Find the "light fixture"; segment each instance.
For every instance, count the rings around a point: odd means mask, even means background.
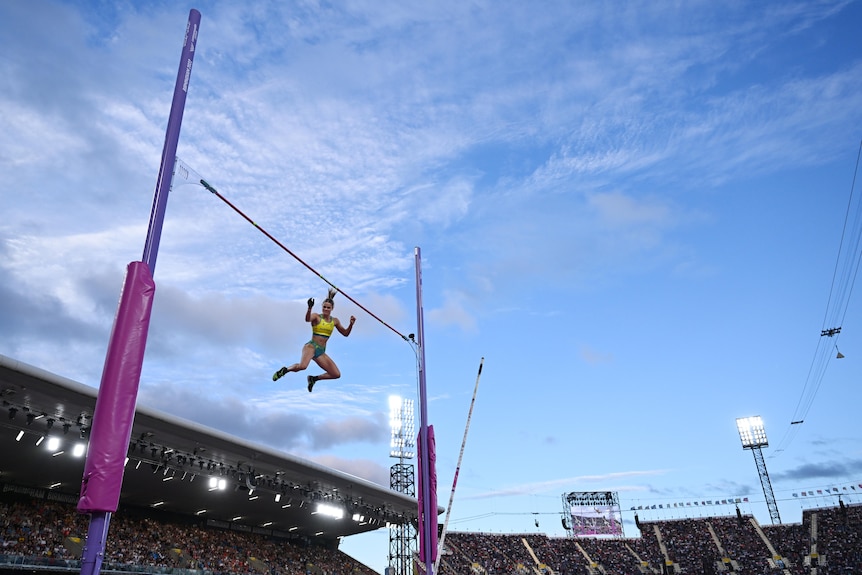
[[[391,435],[390,446],[390,456],[399,459],[412,459],[415,455],[415,427],[414,404],[412,400],[393,395],[389,397],[389,419]]]
[[[762,419],[759,415],[754,417],[738,418],[736,421],[742,445],[744,449],[749,449],[757,447],[766,447],[768,444]]]
[[[314,513],[316,513],[337,519],[342,519],[344,515],[344,509],[330,504],[322,503],[318,503]]]
[[[743,449],[752,451],[756,464],[770,516],[773,524],[781,524],[780,514],[768,474],[762,451],[762,447],[768,447],[768,441],[762,419],[759,415],[754,417],[738,418],[736,421]]]
[[[55,437],[49,437],[46,446],[49,451],[56,451],[59,447],[61,442],[59,438]]]
[[[38,440],[37,440],[35,445],[38,446],[44,441],[45,437],[46,436],[40,436]]]
[[[16,441],[19,442],[22,438],[24,434],[25,433],[21,430],[20,429],[16,437]]]

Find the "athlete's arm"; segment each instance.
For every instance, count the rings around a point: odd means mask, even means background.
[[[341,323],[336,317],[335,321],[335,325],[338,331],[345,337],[349,336],[351,332],[356,319],[353,315],[352,317],[351,315],[349,324],[347,328],[344,328]]]

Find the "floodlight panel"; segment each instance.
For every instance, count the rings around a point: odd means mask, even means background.
[[[739,418],[736,420],[739,433],[743,448],[764,447],[768,446],[768,442],[761,416],[752,416],[754,417]]]
[[[390,445],[390,456],[398,458],[411,458],[415,456],[415,440],[414,436],[415,426],[413,400],[402,398],[398,396],[389,396],[391,438]]]

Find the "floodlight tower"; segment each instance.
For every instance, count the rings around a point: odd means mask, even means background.
[[[743,449],[750,449],[753,453],[770,516],[773,524],[781,524],[780,515],[769,478],[761,448],[769,446],[762,419],[759,415],[745,418],[737,418],[736,421]]]
[[[391,438],[390,447],[390,456],[399,460],[390,469],[390,487],[394,490],[415,497],[416,493],[414,480],[415,476],[414,465],[410,462],[415,456],[415,424],[413,400],[402,398],[398,396],[389,396]],[[399,525],[391,524],[389,534],[390,547],[389,560],[391,571],[387,569],[387,574],[400,575],[412,575],[412,557],[415,550],[416,528],[410,521]]]

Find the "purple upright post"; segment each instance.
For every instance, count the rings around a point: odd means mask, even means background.
[[[134,418],[136,399],[143,359],[155,286],[145,263],[132,261],[129,265],[107,351],[102,378],[93,417],[79,500],[77,507],[79,512],[92,514],[87,539],[82,556],[82,575],[90,575],[98,573],[104,555],[105,543],[111,513],[117,510],[122,485],[124,466]]]
[[[167,202],[172,179],[177,147],[192,67],[201,15],[197,10],[192,9],[189,15],[182,53],[175,86],[170,114],[166,131],[166,135],[150,219],[148,232],[142,260],[148,265],[150,272],[154,275],[157,255]]]
[[[200,13],[192,8],[189,16],[169,119],[145,247],[143,261],[129,264],[109,344],[90,432],[90,438],[78,506],[78,512],[91,514],[88,533],[82,556],[81,575],[98,575],[102,564],[111,514],[117,510],[122,485],[124,466],[134,419],[136,402],[155,288],[153,274],[171,179],[200,20]]]
[[[420,472],[419,515],[420,559],[425,565],[425,575],[433,575],[433,566],[436,553],[436,497],[431,495],[432,478],[435,474],[431,466],[428,428],[425,360],[424,319],[422,297],[421,250],[416,246],[415,251],[416,285],[417,293],[417,328],[419,344],[419,399],[420,405],[419,464]]]

